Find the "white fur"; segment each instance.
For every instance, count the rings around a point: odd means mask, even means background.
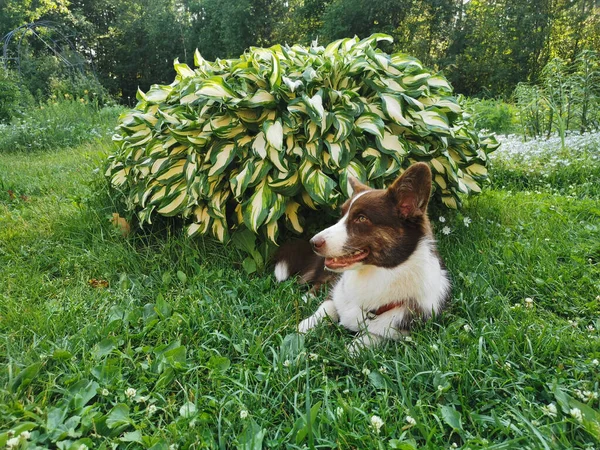
[[[367,192],[362,192],[353,197],[347,212],[337,223],[315,235],[314,239],[321,238],[325,239],[327,252],[328,255],[334,257],[344,255],[344,250],[348,237],[346,222],[353,204],[359,197],[369,192],[368,190]]]
[[[403,263],[393,268],[385,268],[369,265],[360,265],[354,270],[346,270],[336,284],[331,295],[331,300],[324,302],[314,314],[300,323],[299,331],[304,333],[315,326],[326,316],[351,330],[363,332],[349,348],[354,352],[363,347],[379,343],[383,338],[398,339],[403,333],[393,326],[399,323],[406,312],[406,306],[397,307],[372,318],[368,317],[369,312],[391,303],[412,300],[417,302],[426,314],[438,313],[450,288],[448,278],[433,250],[431,238],[425,237],[420,241],[412,255]]]
[[[286,261],[279,261],[275,266],[274,273],[277,281],[280,282],[284,281],[289,278],[290,274],[288,265]]]

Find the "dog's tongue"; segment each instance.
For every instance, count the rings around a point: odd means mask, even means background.
[[[347,255],[339,257],[333,258],[325,258],[325,264],[328,268],[333,269],[340,269],[365,259],[368,254],[369,253],[365,251],[360,253],[356,254]]]

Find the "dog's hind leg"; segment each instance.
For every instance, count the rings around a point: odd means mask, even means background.
[[[315,313],[311,316],[303,320],[298,326],[298,331],[301,333],[305,333],[316,326],[319,323],[327,316],[334,322],[339,322],[339,315],[335,306],[334,302],[331,300],[327,300],[321,304]]]

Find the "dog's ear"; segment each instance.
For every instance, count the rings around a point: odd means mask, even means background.
[[[357,178],[353,176],[348,176],[348,180],[352,189],[352,195],[355,195],[359,193],[365,191],[370,190],[372,189],[368,186],[360,182]]]
[[[432,176],[431,171],[428,165],[424,163],[417,163],[412,165],[388,188],[388,192],[392,197],[398,208],[400,215],[405,218],[415,217],[423,215],[426,213],[428,203],[431,192],[431,184]]]

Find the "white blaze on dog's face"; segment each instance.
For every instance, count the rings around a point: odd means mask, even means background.
[[[386,190],[374,190],[352,178],[353,195],[342,207],[342,218],[334,225],[320,232],[311,239],[314,251],[325,258],[325,267],[330,270],[339,272],[360,267],[367,264],[382,267],[395,267],[407,259],[414,250],[422,237],[430,232],[426,211],[431,189],[431,171],[425,163],[416,163],[409,168]]]

